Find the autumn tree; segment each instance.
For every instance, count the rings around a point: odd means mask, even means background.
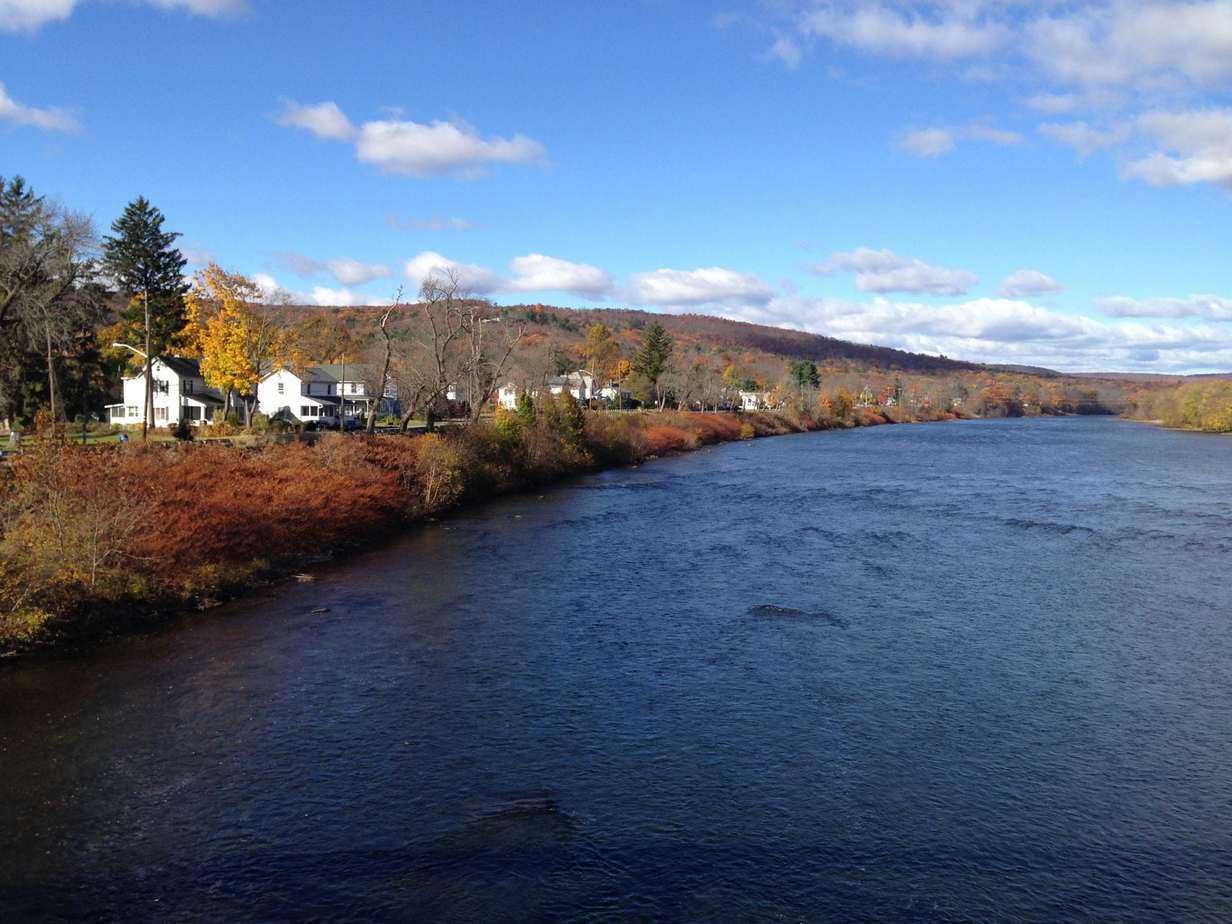
[[[225,393],[224,414],[230,406],[232,394],[239,397],[244,413],[244,425],[250,427],[255,406],[257,387],[262,379],[276,369],[291,363],[294,349],[294,330],[278,324],[262,304],[264,293],[256,283],[239,274],[232,274],[213,263],[195,275],[192,288],[186,297],[187,314],[186,351],[200,358],[201,371],[206,384]]]
[[[588,327],[585,351],[588,369],[593,377],[596,388],[601,388],[614,378],[617,365],[621,359],[621,353],[619,345],[606,325],[597,323]]]
[[[182,279],[186,259],[173,245],[179,233],[163,231],[164,215],[141,196],[127,206],[122,214],[111,226],[112,234],[103,240],[103,262],[105,271],[127,303],[120,315],[120,339],[135,352],[140,352],[127,341],[136,340],[143,343],[145,384],[142,435],[146,439],[153,406],[152,365],[154,358],[168,350],[178,339],[186,323],[184,297],[189,287]]]

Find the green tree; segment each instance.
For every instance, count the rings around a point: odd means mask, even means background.
[[[674,347],[673,339],[658,321],[654,321],[646,329],[633,362],[633,370],[650,383],[661,410],[664,400],[664,394],[659,382],[668,369]]]
[[[139,197],[127,206],[122,214],[111,226],[113,234],[103,239],[104,268],[128,303],[120,314],[120,335],[124,340],[139,339],[144,341],[145,403],[143,418],[143,440],[147,436],[153,397],[152,368],[153,359],[173,347],[186,324],[184,297],[189,288],[182,275],[187,261],[174,245],[179,233],[163,231],[164,215],[143,197]]]
[[[546,403],[547,422],[550,429],[561,437],[564,442],[575,448],[580,448],[584,431],[585,420],[584,415],[577,401],[566,388],[553,399],[549,399]]]
[[[516,412],[519,417],[528,427],[535,424],[536,414],[533,400],[528,392],[523,391],[517,396],[516,403]]]
[[[809,360],[792,361],[790,365],[789,377],[792,383],[798,391],[802,392],[807,388],[820,386],[820,375],[814,362]]]

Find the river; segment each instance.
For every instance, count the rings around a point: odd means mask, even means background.
[[[1232,441],[1100,418],[984,421],[820,433],[726,445],[505,500],[415,530],[393,543],[322,569],[315,583],[289,583],[83,654],[0,665],[0,920],[521,920],[562,919],[815,920],[1228,919],[1232,894]]]

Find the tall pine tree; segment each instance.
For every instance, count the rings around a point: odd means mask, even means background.
[[[664,403],[664,395],[660,387],[660,380],[668,369],[674,344],[672,338],[658,321],[654,321],[647,327],[641,343],[634,358],[633,369],[650,382],[654,390],[660,409]]]
[[[164,215],[143,197],[137,197],[111,226],[113,235],[105,237],[103,242],[104,268],[128,303],[120,315],[121,327],[125,339],[143,339],[145,358],[145,406],[143,416],[143,439],[147,438],[153,400],[152,360],[173,346],[186,325],[184,294],[190,289],[183,276],[186,260],[174,245],[179,233],[163,231]]]

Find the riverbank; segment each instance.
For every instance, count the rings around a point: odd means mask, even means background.
[[[859,408],[838,419],[795,410],[738,414],[685,412],[583,413],[572,400],[546,402],[533,416],[500,412],[493,420],[442,433],[410,437],[325,436],[314,444],[270,445],[256,450],[207,445],[83,447],[42,440],[12,461],[0,501],[5,533],[0,543],[0,655],[86,643],[153,623],[171,613],[208,608],[251,587],[310,568],[312,564],[373,543],[403,526],[493,497],[552,483],[567,477],[724,442],[808,431],[956,418],[945,411],[907,420]]]

